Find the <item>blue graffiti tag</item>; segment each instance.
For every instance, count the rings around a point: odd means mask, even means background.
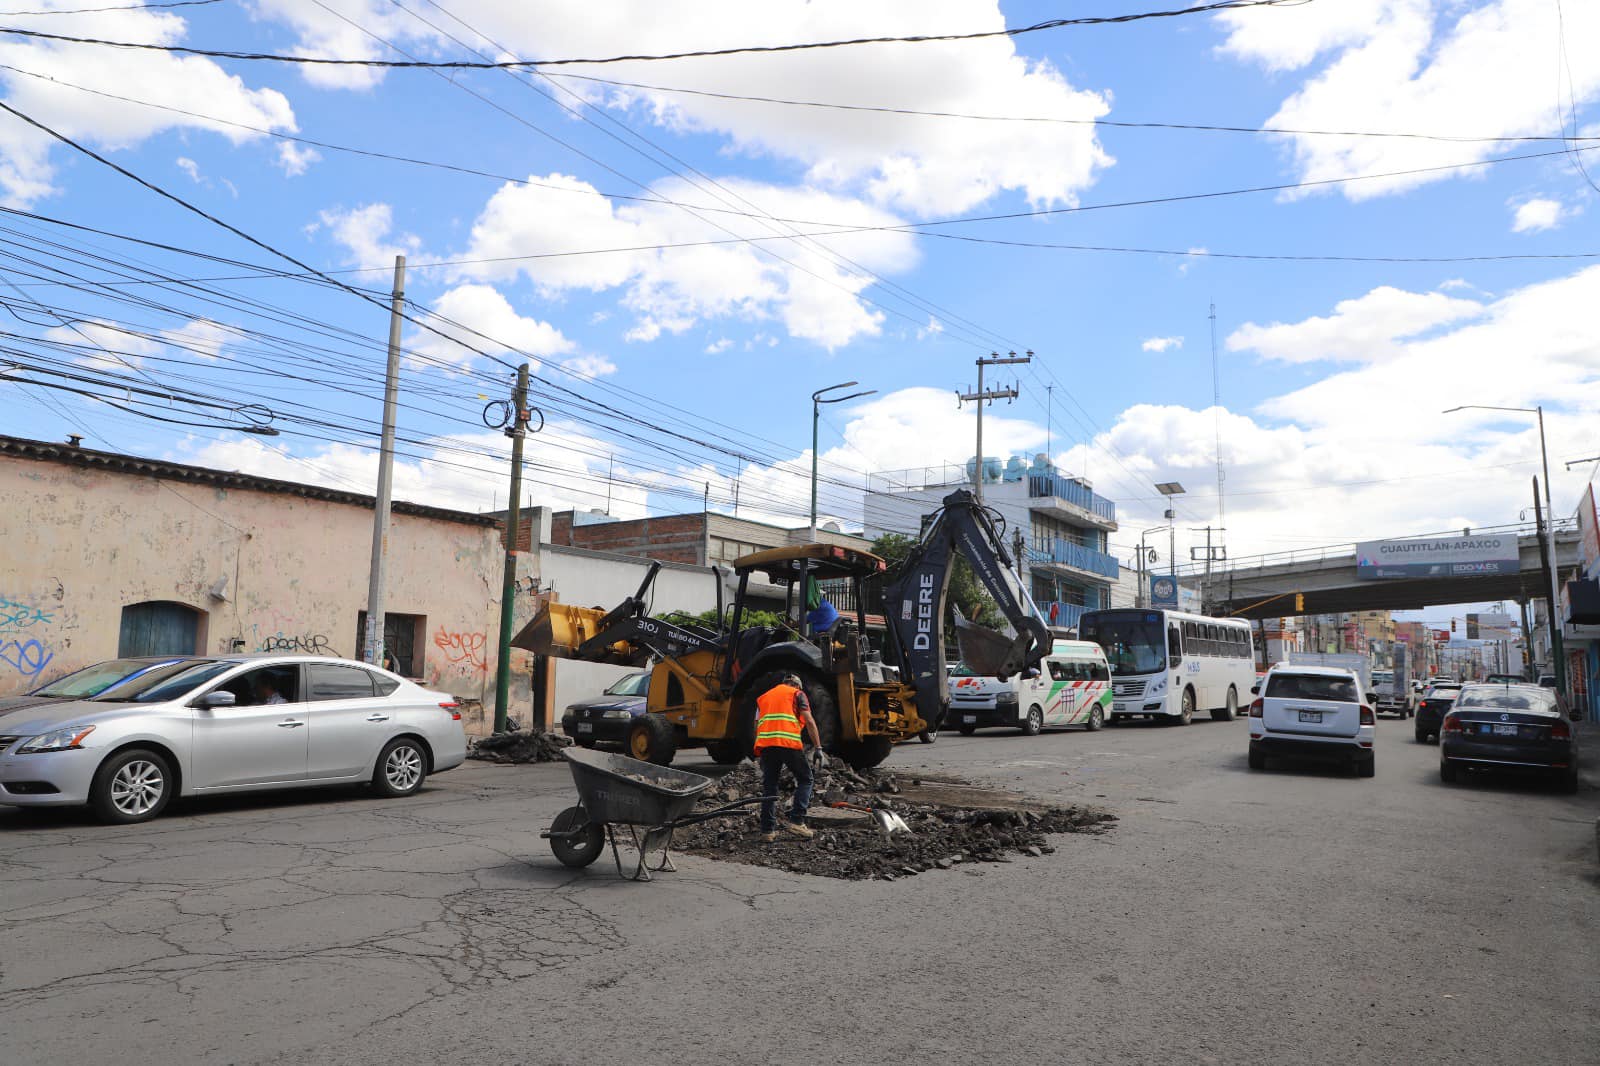
[[[47,625],[53,623],[53,616],[31,605],[0,596],[0,631],[25,628],[41,624]]]
[[[14,639],[8,642],[0,643],[0,662],[10,666],[30,680],[35,680],[38,676],[53,659],[53,653],[48,651],[37,639],[21,642]]]

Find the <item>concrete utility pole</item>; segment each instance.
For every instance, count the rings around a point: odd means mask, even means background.
[[[1226,559],[1226,549],[1218,545],[1214,550],[1212,542],[1212,532],[1220,533],[1226,531],[1217,527],[1208,526],[1202,530],[1193,528],[1193,532],[1206,532],[1206,544],[1204,550],[1204,558],[1205,566],[1201,589],[1201,608],[1202,614],[1207,608],[1207,597],[1210,589],[1211,577],[1211,565],[1213,558]],[[1194,557],[1196,552],[1202,549],[1191,548],[1191,561]]]
[[[512,439],[511,476],[505,532],[504,569],[497,659],[494,732],[506,731],[510,676],[509,657],[515,600],[516,548],[520,529],[520,486],[524,444],[529,416],[527,401],[529,374],[527,363],[519,366],[512,402],[513,412],[512,421],[505,431]]]
[[[374,519],[365,638],[366,662],[381,667],[384,661],[386,556],[390,521],[401,327],[404,296],[405,256],[396,256],[395,264],[387,358],[379,468],[374,511]]]
[[[985,402],[997,399],[1015,399],[1019,394],[1018,388],[985,391],[983,383],[985,367],[997,365],[1026,364],[1031,362],[1033,355],[1030,349],[1023,357],[1018,357],[1015,352],[1010,352],[1007,357],[999,357],[997,353],[991,353],[990,357],[977,359],[978,375],[978,386],[976,392],[957,395],[961,403],[977,401],[976,442],[976,458],[973,476],[975,498],[980,506],[983,502],[983,482],[984,468],[983,441],[983,411]]]

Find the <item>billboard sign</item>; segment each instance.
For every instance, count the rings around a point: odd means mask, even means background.
[[[1584,575],[1591,577],[1600,576],[1600,516],[1597,516],[1594,487],[1591,483],[1580,501],[1577,516],[1580,533],[1580,548]]]
[[[1178,592],[1178,583],[1174,577],[1167,575],[1151,575],[1151,605],[1160,608],[1177,608],[1179,603]]]
[[[1493,576],[1516,573],[1520,566],[1518,537],[1513,534],[1502,534],[1404,540],[1369,541],[1356,544],[1357,579],[1366,580]]]

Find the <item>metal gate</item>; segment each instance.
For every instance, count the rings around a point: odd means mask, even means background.
[[[197,653],[198,623],[199,612],[181,603],[162,601],[147,601],[122,608],[118,652],[118,657],[157,655],[192,655]]]

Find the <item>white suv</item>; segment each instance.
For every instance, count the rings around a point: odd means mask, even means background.
[[[1256,695],[1250,707],[1249,767],[1253,770],[1265,769],[1268,755],[1294,756],[1315,759],[1336,759],[1350,763],[1361,777],[1375,776],[1375,716],[1372,707],[1362,699],[1359,680],[1352,671],[1326,667],[1278,665],[1251,692]]]

